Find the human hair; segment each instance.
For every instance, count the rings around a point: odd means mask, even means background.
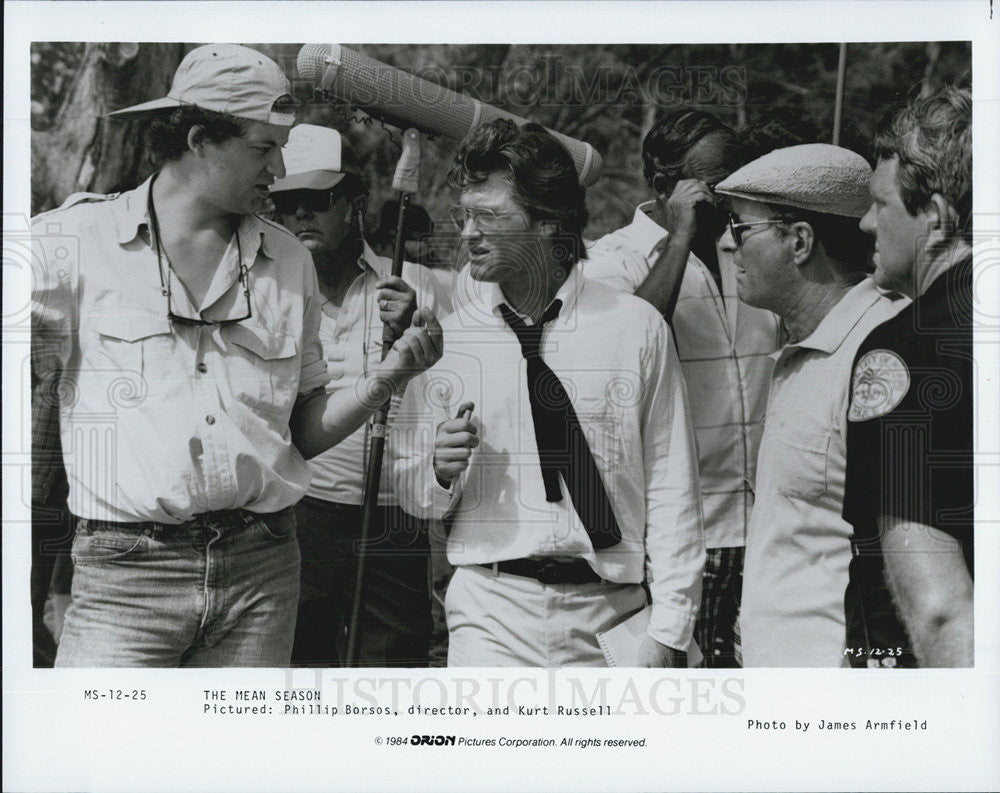
[[[811,226],[817,239],[827,256],[840,266],[843,273],[869,273],[873,270],[868,257],[874,242],[871,236],[861,231],[858,218],[817,212],[784,205],[769,205],[786,226],[795,222],[806,222]],[[780,233],[786,233],[783,226]]]
[[[152,120],[146,130],[147,141],[154,157],[161,163],[179,159],[188,149],[188,134],[193,127],[199,127],[198,139],[220,144],[231,138],[243,136],[250,122],[242,118],[203,109],[194,105],[181,105],[167,114]]]
[[[588,219],[584,189],[580,183],[572,157],[563,145],[543,127],[534,123],[526,123],[520,128],[511,120],[502,118],[481,124],[466,138],[448,175],[448,183],[457,190],[485,182],[492,173],[502,173],[510,180],[515,201],[527,214],[532,221],[555,221],[558,244],[554,245],[554,252],[560,263],[569,266],[586,256],[582,235]]]
[[[803,144],[820,142],[819,130],[813,123],[803,118],[797,118],[787,112],[777,112],[752,122],[741,128],[738,133],[743,149],[743,160],[750,162],[775,150]]]
[[[897,181],[903,204],[911,215],[927,205],[933,193],[939,193],[953,205],[958,213],[960,230],[968,228],[972,210],[972,101],[970,91],[947,85],[935,94],[913,100],[903,109],[883,120],[876,133],[874,144],[875,158],[881,160],[897,159]]]
[[[669,113],[660,119],[647,134],[642,144],[643,173],[648,185],[652,188],[654,177],[661,175],[674,179],[682,177],[687,156],[699,142],[710,135],[717,135],[723,147],[723,155],[732,161],[734,171],[742,160],[739,141],[734,131],[712,114],[700,110],[682,109]]]

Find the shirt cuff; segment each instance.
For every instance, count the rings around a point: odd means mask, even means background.
[[[656,604],[654,601],[647,630],[649,636],[660,643],[679,651],[685,652],[689,651],[693,634],[696,614],[691,611],[678,609],[670,605],[664,604]]]

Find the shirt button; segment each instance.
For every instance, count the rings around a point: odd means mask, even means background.
[[[208,370],[207,364],[203,362],[200,362],[197,366],[197,370],[201,373],[206,373]]]
[[[206,423],[213,426],[216,420],[214,416],[210,414],[205,416]]]

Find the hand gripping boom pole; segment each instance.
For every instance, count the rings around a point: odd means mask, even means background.
[[[373,414],[370,436],[371,440],[362,503],[362,524],[358,552],[358,564],[354,595],[348,633],[348,643],[345,664],[352,667],[356,658],[365,585],[365,571],[368,545],[377,513],[378,497],[385,446],[390,397]],[[420,137],[417,130],[410,128],[403,135],[402,152],[393,177],[393,188],[399,193],[399,206],[391,272],[394,277],[401,277],[403,267],[405,218],[412,194],[417,192],[420,154]],[[382,360],[386,357],[397,338],[390,324],[384,323],[382,337]]]

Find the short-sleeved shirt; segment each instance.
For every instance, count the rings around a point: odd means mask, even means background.
[[[325,387],[328,393],[353,387],[381,360],[383,324],[379,317],[376,282],[391,275],[391,260],[376,255],[366,243],[358,262],[358,274],[351,283],[340,306],[324,303],[319,335],[326,355],[330,383]],[[332,448],[308,461],[314,475],[308,493],[311,497],[343,504],[361,504],[367,467],[366,456],[369,444],[367,423]],[[404,262],[402,277],[416,292],[417,308],[427,308],[440,317],[448,313],[449,303],[432,271],[419,265]],[[378,495],[379,505],[396,504],[393,481],[389,468],[384,466]],[[390,426],[394,418],[398,399],[394,399],[389,416]],[[386,439],[387,444],[393,444],[394,435],[390,430]]]
[[[757,469],[756,497],[747,537],[740,622],[744,666],[752,667],[839,667],[844,641],[843,591],[846,585],[850,558],[849,526],[842,517],[844,487],[847,411],[851,364],[858,346],[873,328],[895,314],[906,303],[885,298],[868,277],[847,292],[806,339],[786,345],[776,357]]]
[[[884,514],[930,526],[954,537],[961,545],[970,576],[973,572],[973,411],[972,258],[965,258],[937,278],[922,296],[892,319],[876,328],[859,348],[854,364],[847,437],[847,471],[844,516],[854,529],[850,580],[845,598],[848,658],[853,666],[916,666],[907,634],[895,612],[885,583],[877,517]]]
[[[238,253],[247,269],[252,318],[230,325],[191,326],[169,321],[147,214],[149,180],[135,190],[115,196],[74,199],[32,221],[32,241],[34,258],[32,300],[33,340],[54,342],[59,373],[59,414],[63,459],[69,479],[71,511],[78,516],[98,520],[176,524],[206,512],[240,508],[267,514],[295,504],[305,494],[311,471],[291,441],[289,419],[297,396],[325,385],[328,377],[318,336],[320,309],[315,271],[308,251],[287,230],[254,216],[242,217],[201,306],[193,306],[178,278],[171,279],[173,312],[215,320],[239,317],[247,312]]]

